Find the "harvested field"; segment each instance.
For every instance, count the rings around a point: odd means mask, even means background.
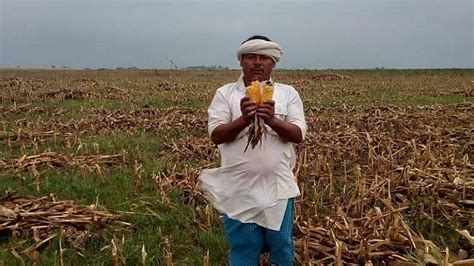
[[[0,197],[0,264],[37,263],[45,264],[60,263],[72,264],[225,265],[227,252],[219,213],[212,208],[197,189],[197,178],[202,169],[218,166],[220,157],[217,148],[207,135],[207,108],[217,87],[237,79],[239,71],[91,71],[1,70],[0,87],[0,191],[19,190]],[[472,265],[474,258],[474,126],[473,70],[279,71],[274,74],[277,81],[294,85],[303,99],[309,131],[304,142],[295,146],[298,158],[295,172],[302,195],[296,199],[295,230],[296,263],[303,265],[347,264],[386,265],[392,263]]]

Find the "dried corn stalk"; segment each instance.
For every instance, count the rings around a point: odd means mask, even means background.
[[[91,233],[91,228],[99,229],[98,233],[106,229],[108,225],[129,226],[131,224],[121,221],[120,222],[121,214],[97,210],[95,205],[85,206],[76,204],[72,201],[68,200],[63,200],[57,201],[52,195],[51,198],[45,197],[38,198],[31,196],[22,196],[17,194],[17,189],[0,198],[0,234],[10,233],[12,236],[27,233],[32,233],[35,244],[26,250],[32,251],[37,249],[48,242],[58,234],[54,231],[60,231],[62,236],[77,250],[84,250],[86,241],[97,233]]]
[[[258,105],[272,99],[273,95],[273,85],[271,82],[262,84],[258,81],[253,81],[246,89],[246,96],[250,98],[250,100],[254,102]],[[257,144],[261,144],[262,136],[266,134],[267,130],[264,122],[261,118],[256,115],[254,115],[247,133],[248,135],[248,139],[246,147],[244,151],[245,152],[250,144],[253,150]]]

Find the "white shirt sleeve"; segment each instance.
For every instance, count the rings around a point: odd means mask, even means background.
[[[304,139],[307,131],[307,125],[305,119],[304,110],[302,102],[298,92],[292,87],[292,93],[290,93],[288,101],[288,113],[286,119],[287,122],[297,125],[300,129],[302,134],[302,138]]]
[[[231,122],[232,115],[231,110],[230,104],[223,90],[225,88],[221,86],[221,88],[217,90],[210,105],[208,109],[208,133],[210,137],[215,128],[220,125],[225,124]]]

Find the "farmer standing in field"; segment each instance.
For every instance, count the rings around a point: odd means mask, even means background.
[[[291,86],[273,82],[271,75],[273,69],[282,56],[282,47],[264,36],[253,36],[242,43],[237,52],[237,57],[242,68],[242,73],[237,82],[228,84],[218,89],[208,110],[208,131],[213,142],[218,145],[221,156],[221,168],[203,170],[199,178],[200,187],[213,206],[224,214],[225,234],[230,245],[229,260],[230,265],[258,265],[260,255],[268,249],[270,255],[270,263],[278,265],[293,265],[294,257],[294,246],[292,237],[294,200],[300,193],[292,171],[295,165],[296,157],[292,144],[302,142],[307,130],[302,102],[297,91]],[[246,87],[257,80],[262,84],[270,84],[273,88],[273,99],[258,105],[246,96]],[[261,144],[246,150],[248,136],[247,131],[255,116],[264,121],[267,132],[261,139]]]

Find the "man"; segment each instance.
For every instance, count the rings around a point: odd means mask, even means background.
[[[242,73],[237,82],[226,85],[218,89],[208,110],[208,130],[213,142],[218,145],[221,156],[221,168],[203,170],[199,178],[200,187],[216,209],[224,213],[224,221],[225,233],[230,246],[229,259],[230,265],[258,265],[260,254],[268,249],[270,262],[277,265],[292,265],[294,258],[294,247],[292,238],[294,197],[300,196],[300,192],[292,172],[296,159],[292,143],[298,143],[303,140],[307,129],[302,102],[297,91],[291,86],[273,82],[271,72],[282,55],[282,47],[264,36],[253,36],[242,43],[237,52],[237,57],[242,68]],[[256,80],[262,83],[272,83],[274,87],[273,100],[257,105],[245,96],[246,87]],[[247,142],[247,129],[255,115],[264,120],[268,133],[262,137],[262,144],[244,152]]]

